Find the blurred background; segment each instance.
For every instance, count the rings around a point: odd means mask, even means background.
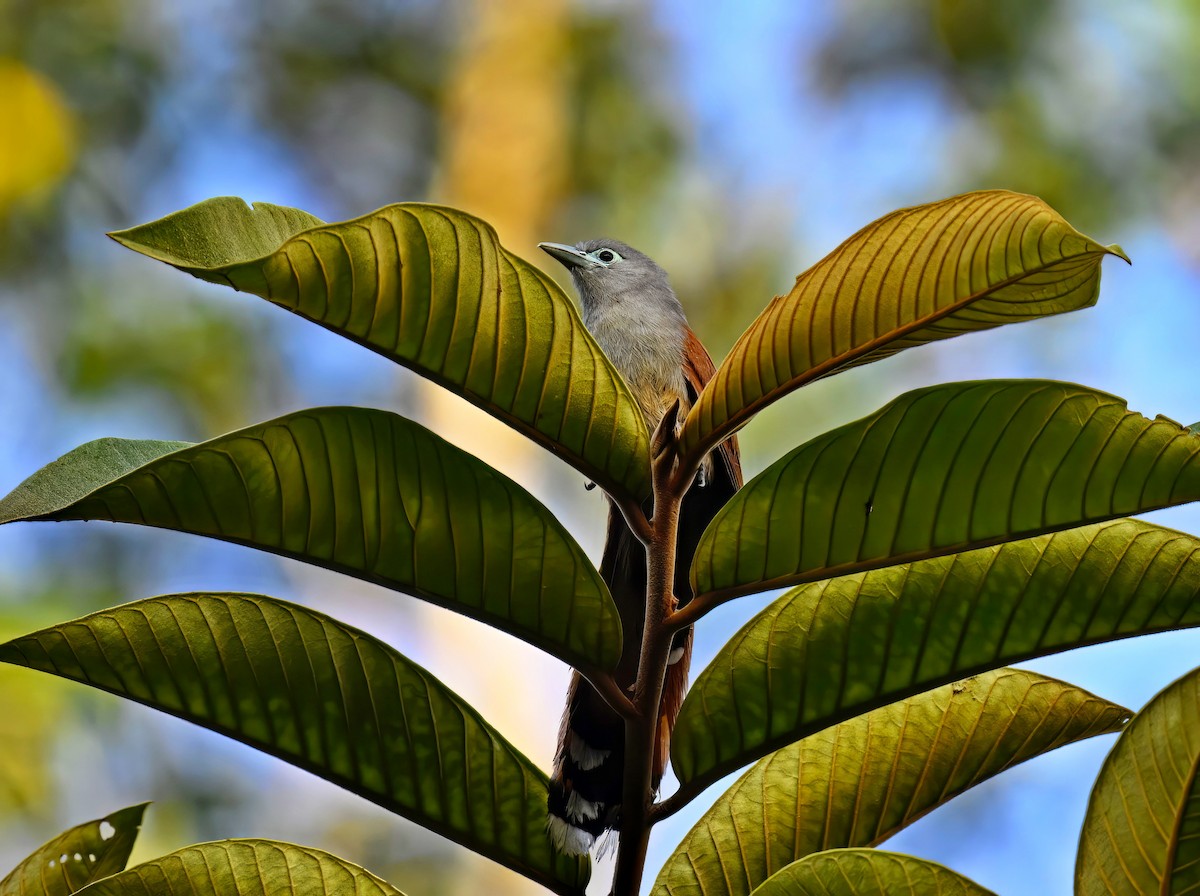
[[[1040,377],[1078,382],[1126,397],[1133,409],[1189,423],[1200,418],[1200,281],[1200,6],[1185,0],[950,0],[722,3],[538,0],[423,2],[304,0],[0,0],[0,493],[78,443],[105,435],[198,440],[313,404],[370,404],[411,416],[481,455],[540,496],[599,558],[604,506],[575,473],[465,404],[372,354],[258,300],[198,282],[121,249],[103,235],[223,193],[299,207],[336,221],[403,199],[452,203],[492,221],[508,247],[563,276],[534,246],[611,234],[646,250],[669,270],[695,327],[718,360],[769,299],[853,231],[895,208],[989,186],[1037,193],[1095,239],[1123,244],[1135,266],[1107,260],[1097,309],[930,346],[814,385],[776,404],[742,434],[749,474],[812,435],[866,414],[905,390],[955,378]],[[303,773],[180,722],[83,687],[0,667],[0,870],[64,828],[138,801],[155,800],[134,859],[147,859],[191,842],[235,836],[268,836],[321,847],[365,866],[411,893],[534,893],[523,879]],[[179,590],[249,590],[307,603],[384,637],[465,695],[540,766],[549,767],[568,670],[515,640],[410,598],[246,549],[137,527],[29,524],[0,529],[0,635],[7,637],[127,600]],[[942,862],[1000,893],[1068,893],[1086,795],[1112,737],[1076,745],[1020,767],[923,819],[888,845]],[[1135,709],[1198,661],[1200,634],[1181,633],[1098,647],[1030,664]],[[729,603],[700,626],[695,670],[768,598]],[[648,868],[653,870],[721,788],[656,830]],[[1200,513],[1185,509],[1153,515],[1157,522],[1200,534]]]

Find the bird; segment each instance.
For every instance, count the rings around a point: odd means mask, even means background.
[[[544,242],[538,246],[567,268],[579,297],[584,324],[629,387],[651,433],[678,402],[678,420],[682,420],[716,369],[710,356],[690,326],[665,270],[643,253],[616,239],[592,239],[572,245]],[[624,720],[578,672],[573,669],[549,786],[547,832],[560,853],[585,855],[606,830],[619,829],[624,757]],[[617,506],[610,500],[600,572],[617,606],[623,630],[622,656],[613,674],[620,689],[630,692],[636,682],[647,595],[646,551]],[[680,506],[673,591],[680,607],[693,598],[688,573],[699,538],[712,518],[743,484],[737,439],[731,436],[704,459]],[[666,765],[671,732],[686,690],[693,634],[690,626],[673,637],[659,710],[651,782],[657,792]],[[651,499],[642,509],[652,514]]]

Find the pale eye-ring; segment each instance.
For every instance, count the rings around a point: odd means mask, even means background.
[[[620,256],[612,250],[606,248],[598,251],[595,257],[600,261],[606,265],[620,259]]]

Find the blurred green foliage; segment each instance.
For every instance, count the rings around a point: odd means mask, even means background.
[[[1002,186],[1039,195],[1054,207],[1067,208],[1084,231],[1102,229],[1119,219],[1162,213],[1164,207],[1196,224],[1200,177],[1200,9],[1184,0],[1139,4],[1100,3],[1085,5],[1067,0],[917,0],[903,5],[876,0],[845,0],[836,7],[833,26],[815,61],[815,80],[833,102],[853,91],[904,78],[923,81],[952,114],[944,138],[955,163],[944,168],[948,185]]]

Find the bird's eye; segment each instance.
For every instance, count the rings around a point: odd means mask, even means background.
[[[601,249],[595,256],[598,260],[607,265],[615,261],[620,260],[620,255],[609,249]]]

